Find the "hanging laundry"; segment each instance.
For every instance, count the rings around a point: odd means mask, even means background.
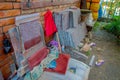
[[[56,31],[57,33],[57,29],[56,26],[54,22],[54,20],[52,16],[52,12],[49,10],[45,13],[44,17],[45,23],[45,35],[49,37],[50,36],[54,34]]]
[[[58,30],[58,31],[61,30],[62,30],[62,14],[58,13],[59,12],[55,12],[53,13],[54,21],[55,23]]]
[[[64,32],[66,30],[69,29],[69,12],[67,11],[63,11],[62,13],[61,11],[62,17],[62,28]]]

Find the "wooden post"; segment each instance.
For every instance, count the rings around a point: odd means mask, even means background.
[[[83,9],[87,9],[87,4],[86,0],[81,0],[81,7],[79,8]]]
[[[58,32],[56,32],[56,35],[58,43],[58,47],[60,54],[62,52],[61,49],[61,47],[59,37]]]

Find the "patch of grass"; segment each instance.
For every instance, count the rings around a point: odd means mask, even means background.
[[[105,26],[104,29],[109,32],[115,35],[116,36],[120,36],[120,18],[117,18],[115,17],[114,21],[113,21]]]
[[[97,31],[100,26],[100,22],[96,21],[93,27],[93,31]]]
[[[86,54],[88,56],[90,56],[91,52],[89,51],[87,51]]]

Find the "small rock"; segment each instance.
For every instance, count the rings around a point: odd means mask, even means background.
[[[102,51],[102,49],[101,48],[97,48],[97,51]]]
[[[86,37],[85,39],[85,43],[90,43],[90,39]]]

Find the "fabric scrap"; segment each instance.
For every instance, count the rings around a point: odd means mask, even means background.
[[[39,50],[31,56],[28,58],[28,63],[31,71],[35,66],[36,66],[40,64],[43,59],[47,57],[48,53],[48,50],[45,46],[44,48]]]
[[[50,49],[50,54],[52,54],[56,56],[58,59],[59,54],[58,47],[54,46]]]
[[[38,80],[38,79],[41,75],[43,73],[43,69],[41,65],[37,66],[31,71],[31,76],[32,80]]]
[[[51,69],[45,69],[45,71],[52,72],[60,73],[61,74],[65,74],[67,69],[68,64],[70,57],[70,55],[66,54],[59,54],[59,58],[56,59],[57,66],[55,67],[57,68]]]
[[[50,36],[54,34],[54,33],[58,31],[57,30],[53,17],[52,12],[49,10],[45,13],[44,17],[45,25],[45,35],[49,37]]]
[[[54,60],[49,63],[51,64],[48,64],[48,68],[54,69],[55,67],[56,69],[57,64],[55,60]]]
[[[31,75],[29,71],[28,73],[26,73],[25,77],[24,75],[24,80],[32,80],[31,77]]]
[[[58,47],[58,42],[54,40],[53,39],[50,43],[50,45],[57,47]]]
[[[49,54],[46,58],[41,61],[41,66],[44,68],[46,68],[48,64],[50,64],[52,60],[56,59],[56,56],[52,54]]]

